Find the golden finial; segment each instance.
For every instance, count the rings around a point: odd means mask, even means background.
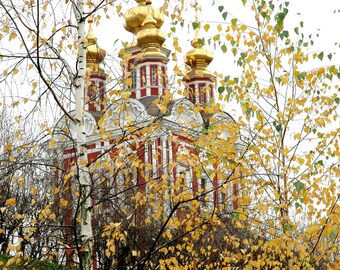
[[[203,45],[199,43],[200,38],[201,40],[200,33],[200,23],[199,21],[200,13],[202,9],[198,2],[198,0],[195,0],[195,1],[191,3],[191,8],[192,6],[195,10],[195,21],[196,27],[195,32],[195,36],[192,42],[192,46],[195,48],[199,48],[203,46]]]
[[[88,44],[92,44],[91,45],[96,43],[97,39],[94,34],[92,26],[93,22],[93,18],[91,16],[88,21],[89,25],[89,27],[87,35]]]

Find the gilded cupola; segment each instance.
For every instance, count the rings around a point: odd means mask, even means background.
[[[152,6],[152,0],[136,0],[138,6],[132,8],[127,11],[125,15],[125,21],[124,26],[126,30],[133,33],[136,37],[138,45],[142,50],[142,54],[147,57],[160,56],[164,56],[160,49],[164,42],[166,38],[165,34],[161,32],[160,28],[164,21],[164,16],[159,9]]]
[[[86,55],[87,69],[89,69],[92,71],[98,72],[102,70],[99,67],[105,57],[106,53],[106,51],[105,50],[100,48],[97,44],[97,39],[94,34],[92,27],[93,20],[89,18],[88,24],[89,22],[89,28],[87,36],[86,36],[88,43]]]

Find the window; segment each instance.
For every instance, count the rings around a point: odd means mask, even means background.
[[[141,74],[141,87],[147,86],[146,85],[146,67],[144,66],[140,68]]]
[[[193,102],[194,104],[195,102],[195,86],[196,85],[193,84],[189,85],[189,90],[188,88],[189,93],[188,94],[189,100]]]
[[[200,83],[199,88],[199,99],[200,103],[204,103],[206,102],[205,99],[205,95],[204,91],[205,91],[204,85],[201,85]]]
[[[165,88],[166,86],[167,79],[166,74],[165,67],[162,67],[162,74],[161,75],[163,87]]]
[[[214,202],[214,190],[212,181],[205,175],[199,180],[198,186],[199,185],[198,191],[201,196],[200,195],[201,206],[206,209],[210,209],[213,208]]]
[[[152,67],[151,65],[151,85],[153,86],[157,85],[157,75],[158,77],[157,70],[157,66],[153,65]]]
[[[132,80],[131,89],[136,89],[137,79],[137,71],[135,69],[131,69],[131,78]]]

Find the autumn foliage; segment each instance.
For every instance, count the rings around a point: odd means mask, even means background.
[[[0,254],[0,269],[26,269],[37,262],[48,260],[64,267],[87,269],[338,269],[340,264],[339,231],[339,181],[340,177],[339,122],[339,66],[332,60],[335,54],[312,49],[318,37],[304,32],[304,22],[292,27],[288,26],[289,2],[279,1],[241,0],[244,10],[252,15],[248,23],[243,22],[242,14],[229,14],[227,2],[216,1],[209,7],[216,16],[213,23],[192,19],[199,6],[177,0],[164,2],[161,11],[168,19],[170,26],[166,35],[169,51],[168,76],[163,69],[155,69],[156,83],[162,83],[162,95],[137,102],[133,94],[134,68],[144,59],[142,53],[133,54],[134,45],[118,36],[114,52],[107,55],[102,50],[99,60],[89,68],[81,65],[89,40],[83,28],[89,19],[98,32],[113,30],[100,28],[115,18],[121,18],[127,8],[125,1],[26,1],[20,4],[5,0],[0,2],[0,89]],[[234,70],[221,68],[209,74],[209,82],[217,88],[205,85],[201,90],[205,94],[195,100],[206,100],[196,104],[188,86],[194,61],[182,61],[190,43],[181,39],[188,27],[194,48],[214,50],[215,60],[227,58]],[[81,109],[77,107],[78,90],[88,93],[100,93],[95,101],[84,94]],[[106,85],[90,85],[94,77],[105,80]],[[83,111],[90,104],[95,112]],[[197,74],[204,78],[205,73],[198,69]],[[216,98],[208,100],[212,90]],[[99,99],[101,110],[96,109]],[[89,227],[91,233],[83,235]]]

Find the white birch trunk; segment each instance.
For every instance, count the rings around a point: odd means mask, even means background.
[[[93,236],[91,222],[91,209],[90,184],[91,184],[89,172],[87,166],[88,161],[87,157],[86,140],[84,116],[85,112],[84,96],[85,94],[86,56],[86,51],[87,45],[86,38],[84,14],[84,5],[83,0],[77,0],[74,10],[77,21],[78,33],[78,73],[75,79],[75,93],[77,137],[77,152],[78,156],[77,161],[78,174],[80,185],[80,235],[81,247],[79,256],[80,258],[80,269],[85,270],[93,270]]]

